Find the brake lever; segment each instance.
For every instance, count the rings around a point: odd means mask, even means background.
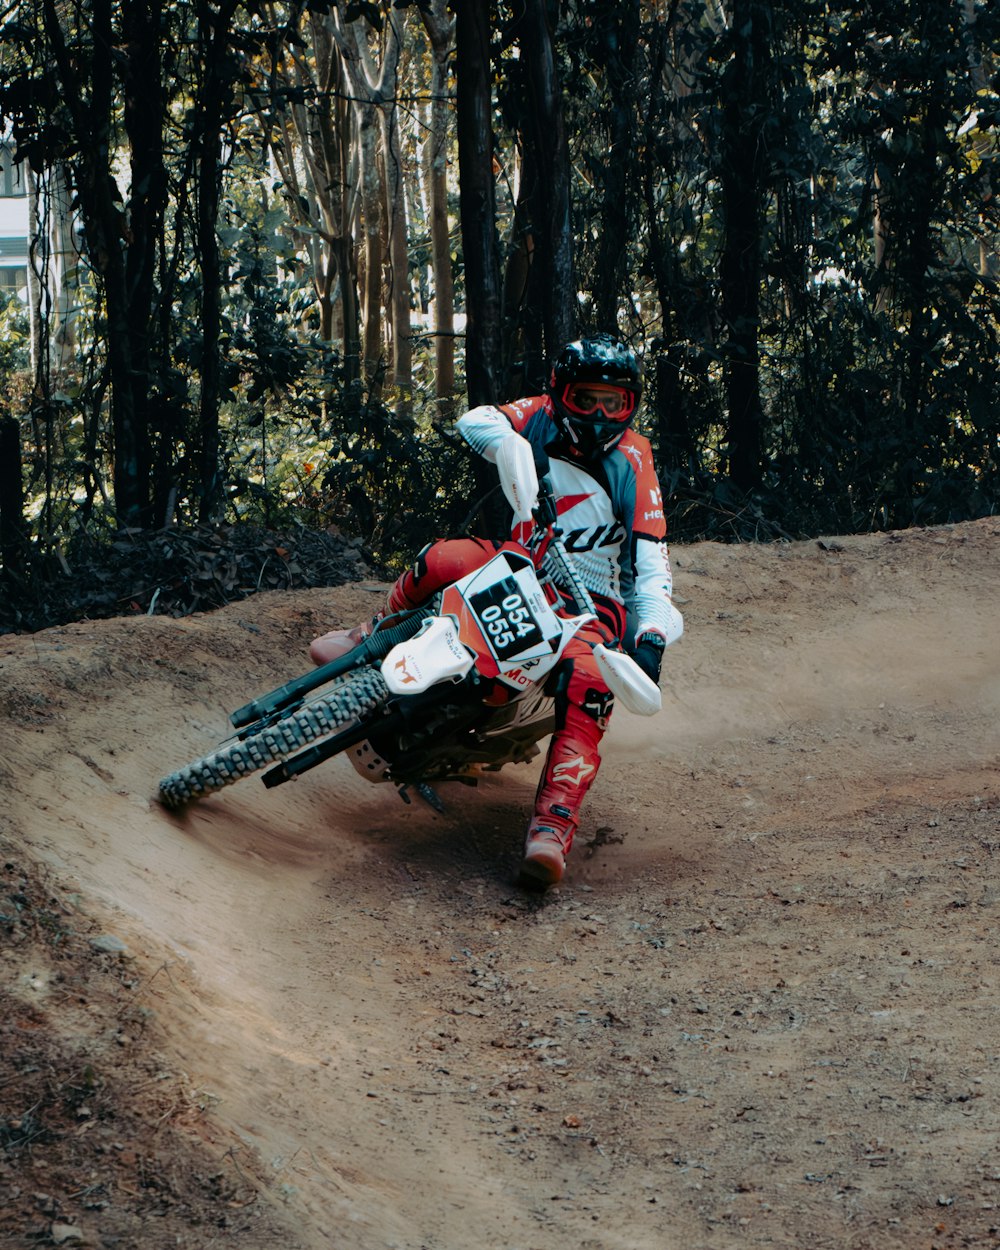
[[[531,512],[538,527],[546,530],[555,525],[557,518],[556,502],[548,477],[539,480],[538,502]]]

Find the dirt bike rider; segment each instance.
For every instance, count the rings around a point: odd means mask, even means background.
[[[519,435],[530,441],[541,476],[548,476],[565,545],[593,599],[599,618],[574,635],[555,674],[556,720],[526,837],[520,878],[527,884],[544,887],[560,881],[578,824],[581,805],[600,768],[599,744],[609,720],[614,700],[597,668],[591,649],[598,643],[620,638],[647,676],[658,682],[664,647],[681,633],[680,617],[671,604],[671,580],[663,506],[648,439],[631,429],[642,391],[641,371],[629,347],[606,334],[567,343],[554,363],[546,393],[499,406],[483,405],[460,417],[455,427],[472,449],[494,463],[503,440]],[[498,541],[471,538],[439,541],[426,547],[391,590],[386,610],[394,612],[419,605],[444,586],[487,562],[503,544]],[[361,640],[363,627],[334,631],[314,641],[309,651],[315,663],[325,663]]]

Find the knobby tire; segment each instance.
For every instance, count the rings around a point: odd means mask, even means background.
[[[214,752],[174,772],[159,783],[160,797],[165,806],[175,809],[194,799],[216,791],[293,754],[305,746],[352,721],[369,714],[387,701],[390,693],[377,667],[351,673],[329,692],[315,697],[290,714],[259,732],[224,744]]]

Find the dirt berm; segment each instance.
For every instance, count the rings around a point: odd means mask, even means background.
[[[442,786],[445,814],[364,781],[341,759],[274,791],[252,778],[173,817],[155,802],[157,780],[224,737],[228,711],[304,670],[313,633],[369,614],[384,588],[372,584],[265,595],[195,618],[119,618],[0,638],[3,992],[0,1001],[0,1245],[9,1250],[41,1246],[269,1250],[586,1250],[917,1250],[1000,1247],[1000,1023],[997,938],[1000,819],[1000,518],[950,527],[768,546],[699,544],[672,551],[686,635],[665,657],[663,713],[647,722],[617,710],[565,883],[539,899],[512,885],[537,771],[522,765],[474,789]]]

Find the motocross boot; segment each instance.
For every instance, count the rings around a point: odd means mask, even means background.
[[[559,882],[565,873],[566,857],[571,847],[576,826],[555,810],[548,816],[548,823],[544,823],[543,818],[535,817],[528,828],[520,871],[520,882],[530,888],[544,889]],[[555,827],[557,819],[562,828]]]
[[[318,666],[329,663],[340,658],[358,646],[372,631],[375,625],[386,616],[418,606],[423,600],[412,588],[412,577],[408,574],[400,578],[389,591],[384,608],[378,612],[369,620],[347,629],[335,629],[313,640],[309,649],[310,659]]]
[[[534,813],[527,832],[520,872],[521,883],[529,887],[542,888],[558,883],[564,875],[567,856],[572,846],[582,802],[597,773],[600,763],[598,747],[604,726],[585,711],[571,705],[565,710],[566,724],[553,735],[535,801]]]
[[[314,665],[321,666],[340,658],[358,646],[371,631],[372,622],[363,622],[353,628],[333,630],[313,640],[309,648],[309,655]]]
[[[350,629],[333,630],[314,640],[310,646],[310,657],[316,665],[328,663],[348,653],[370,634],[374,625],[385,616],[418,607],[440,589],[486,563],[496,552],[509,544],[479,539],[451,539],[430,544],[419,553],[413,567],[403,573],[389,591],[384,608],[369,622],[364,622]]]

